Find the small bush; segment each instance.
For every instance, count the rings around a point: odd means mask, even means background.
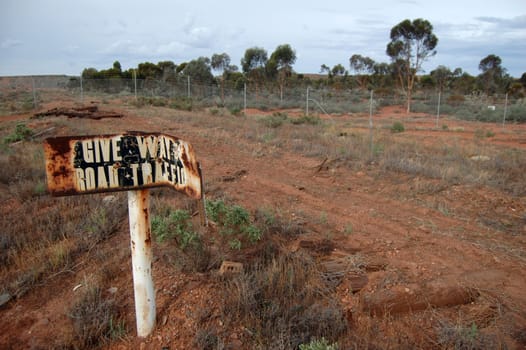
[[[466,326],[458,324],[449,324],[451,323],[441,321],[441,325],[437,331],[439,344],[445,348],[468,350],[475,349],[495,349],[502,348],[502,343],[493,335],[485,334],[481,333],[476,324],[472,323],[470,326]]]
[[[404,126],[401,122],[397,121],[395,122],[394,122],[391,128],[391,132],[394,133],[400,133],[405,131],[405,127]]]
[[[458,106],[465,102],[465,97],[462,95],[450,95],[446,100],[447,104],[449,104],[454,106]]]
[[[266,126],[270,128],[277,128],[283,125],[288,119],[288,115],[285,113],[275,112],[272,116],[268,116],[260,119],[260,123],[261,122]]]
[[[252,340],[256,343],[250,348],[281,349],[295,349],[315,338],[327,337],[329,339],[337,339],[348,327],[342,308],[338,303],[328,295],[325,284],[315,263],[311,257],[301,254],[291,254],[271,259],[266,264],[257,265],[233,279],[224,281],[223,292],[223,313],[225,317],[241,323],[258,336]]]
[[[13,133],[9,135],[4,138],[4,143],[12,143],[20,141],[29,139],[33,134],[33,130],[29,129],[24,123],[20,123],[18,124],[17,124]]]
[[[475,130],[475,135],[474,133],[475,138],[479,139],[486,138],[494,137],[495,135],[495,134],[492,130],[488,130],[480,129],[480,128]]]
[[[183,97],[181,98],[177,98],[172,100],[169,106],[170,108],[179,110],[192,111],[193,109],[193,102],[191,98]]]
[[[299,235],[305,232],[302,226],[290,219],[286,219],[280,214],[275,212],[271,209],[263,208],[257,208],[255,215],[255,219],[258,225],[263,232],[270,234],[278,234],[286,237]]]
[[[312,116],[304,115],[298,118],[291,119],[291,123],[295,125],[305,124],[310,125],[318,125],[322,123],[322,119],[317,116]]]
[[[508,121],[521,123],[525,123],[526,121],[526,105],[524,104],[516,104],[509,107],[507,112],[506,119]]]
[[[178,209],[172,212],[166,217],[154,216],[152,220],[152,231],[156,236],[158,241],[162,242],[167,239],[175,239],[181,249],[185,249],[189,246],[198,246],[202,243],[199,236],[193,229],[190,214],[185,210]]]
[[[243,240],[251,243],[255,243],[261,239],[262,233],[260,229],[251,223],[250,215],[246,209],[238,205],[227,205],[221,200],[210,200],[206,202],[206,209],[208,217],[217,224],[219,228],[219,232],[222,236],[229,237],[229,244],[231,248],[237,250],[241,249]]]
[[[231,115],[238,116],[242,114],[242,109],[239,107],[237,106],[233,106],[229,108],[229,111]]]
[[[198,329],[194,338],[194,344],[197,349],[204,350],[213,350],[219,348],[220,341],[218,337],[216,329],[207,328],[203,329]]]
[[[313,340],[306,344],[301,344],[299,347],[300,350],[338,350],[338,347],[336,343],[334,344],[329,344],[329,343],[326,339],[322,337],[321,339],[317,340]]]
[[[125,332],[125,325],[119,316],[117,308],[114,300],[103,297],[101,289],[97,286],[92,286],[87,288],[70,309],[69,316],[73,322],[75,348],[84,349],[91,349],[99,346],[106,341],[116,337],[121,337]]]
[[[179,209],[174,211],[169,209],[163,211],[159,214],[153,216],[151,224],[153,233],[159,243],[162,243],[169,248],[169,255],[173,254],[174,260],[174,264],[182,270],[192,272],[205,272],[209,267],[211,255],[210,251],[203,242],[203,238],[194,228],[191,219],[190,213],[186,210]]]

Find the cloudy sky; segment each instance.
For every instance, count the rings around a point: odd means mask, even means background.
[[[141,0],[0,0],[0,76],[9,75],[63,74],[78,75],[86,67],[106,70],[118,59],[124,69],[136,67],[139,62],[171,60],[177,64],[203,56],[210,57],[215,53],[228,52],[233,64],[240,66],[240,60],[247,48],[257,46],[266,49],[270,55],[278,45],[288,43],[296,50],[297,58],[294,70],[301,73],[318,73],[323,63],[331,67],[339,63],[349,69],[349,58],[354,54],[368,56],[379,62],[390,62],[385,50],[391,28],[405,19],[423,18],[430,21],[438,38],[437,55],[427,61],[423,68],[428,73],[439,65],[444,65],[452,69],[459,67],[473,75],[479,75],[478,66],[480,60],[492,53],[502,58],[502,64],[512,76],[519,77],[526,71],[526,0],[483,1],[479,0],[412,0],[390,1],[384,0],[362,1],[339,0],[311,1],[303,0],[229,1],[207,0]]]

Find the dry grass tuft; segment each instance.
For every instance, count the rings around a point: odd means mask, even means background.
[[[222,313],[225,320],[243,323],[253,336],[246,340],[257,346],[276,349],[291,349],[296,348],[301,344],[308,343],[311,339],[324,337],[331,340],[335,340],[347,330],[348,325],[342,309],[338,302],[329,296],[327,289],[313,260],[308,256],[301,254],[281,255],[266,264],[259,264],[234,279],[225,281],[223,298],[224,302]]]

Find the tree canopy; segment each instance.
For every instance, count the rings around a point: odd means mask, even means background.
[[[199,58],[191,61],[187,64],[182,72],[186,76],[188,76],[197,81],[203,83],[211,83],[214,78],[211,72],[211,62],[209,58],[205,57],[199,57]]]
[[[420,71],[423,63],[427,58],[436,55],[435,49],[438,43],[438,39],[433,32],[433,27],[429,21],[420,18],[412,21],[407,19],[394,26],[391,30],[390,37],[391,41],[387,44],[386,53],[397,67],[397,72],[401,85],[407,96],[407,111],[410,112],[412,92],[414,87],[416,74]]]
[[[481,72],[480,79],[486,94],[494,93],[497,89],[499,85],[501,85],[506,71],[501,65],[502,61],[500,57],[494,54],[490,54],[481,60],[479,64],[479,69]]]
[[[413,90],[417,87],[426,89],[435,88],[441,92],[448,90],[460,94],[470,94],[474,92],[484,92],[488,95],[498,93],[509,93],[516,97],[526,95],[526,73],[519,79],[513,79],[507,74],[500,57],[494,54],[484,57],[479,64],[480,75],[472,76],[458,67],[453,71],[448,67],[439,65],[427,75],[421,74],[423,62],[435,55],[438,39],[433,33],[433,27],[427,20],[421,19],[410,20],[406,19],[392,28],[386,48],[386,53],[392,62],[375,62],[372,58],[356,53],[348,58],[352,76],[341,63],[331,67],[321,63],[320,70],[326,77],[313,77],[295,73],[293,67],[297,58],[296,51],[288,44],[278,45],[269,57],[265,48],[255,46],[247,48],[240,62],[242,71],[238,73],[238,67],[231,64],[231,58],[226,52],[213,54],[210,58],[203,56],[187,62],[175,63],[169,60],[156,63],[148,62],[139,63],[136,68],[123,69],[120,62],[116,60],[108,69],[98,70],[92,67],[83,69],[82,78],[88,80],[112,79],[112,86],[117,86],[115,80],[120,79],[126,80],[134,78],[151,81],[174,82],[191,77],[195,83],[220,85],[223,99],[226,87],[238,89],[243,89],[244,83],[251,82],[256,87],[256,93],[263,84],[269,88],[278,88],[282,99],[285,87],[294,84],[304,85],[311,84],[315,86],[328,85],[342,89],[352,89],[356,88],[382,90],[382,94],[392,93],[396,89],[400,89],[407,96],[407,110],[410,111]],[[92,85],[99,85],[103,82],[93,82]]]

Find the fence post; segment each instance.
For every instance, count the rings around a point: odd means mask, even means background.
[[[306,96],[306,116],[310,115],[309,114],[309,91],[310,87],[307,87]]]
[[[438,96],[437,112],[436,123],[436,128],[438,128],[439,119],[440,113],[441,95],[441,91],[439,91]]]
[[[83,78],[81,73],[80,78],[80,102],[83,103]]]
[[[504,114],[503,119],[502,125],[504,128],[506,119],[507,111],[508,97],[508,93],[506,93],[505,98]]]
[[[246,116],[247,100],[247,87],[245,82],[244,84],[244,113]]]
[[[32,91],[33,97],[34,109],[38,108],[37,107],[37,100],[36,98],[35,83],[33,75],[31,78],[32,80]]]
[[[135,101],[136,99],[137,101],[137,76],[136,69],[134,69],[133,72],[134,88]]]
[[[190,76],[187,76],[187,96],[189,100],[191,97],[191,93],[190,80]]]
[[[372,118],[373,102],[373,90],[371,90],[370,97],[369,119],[370,139],[370,144],[371,160],[372,160],[374,155],[373,138],[373,122]]]
[[[151,333],[155,325],[156,316],[155,293],[152,276],[152,252],[151,231],[149,217],[149,194],[147,189],[136,190],[128,191],[129,226],[130,230],[131,250],[136,318],[137,331],[138,337],[146,337]]]

